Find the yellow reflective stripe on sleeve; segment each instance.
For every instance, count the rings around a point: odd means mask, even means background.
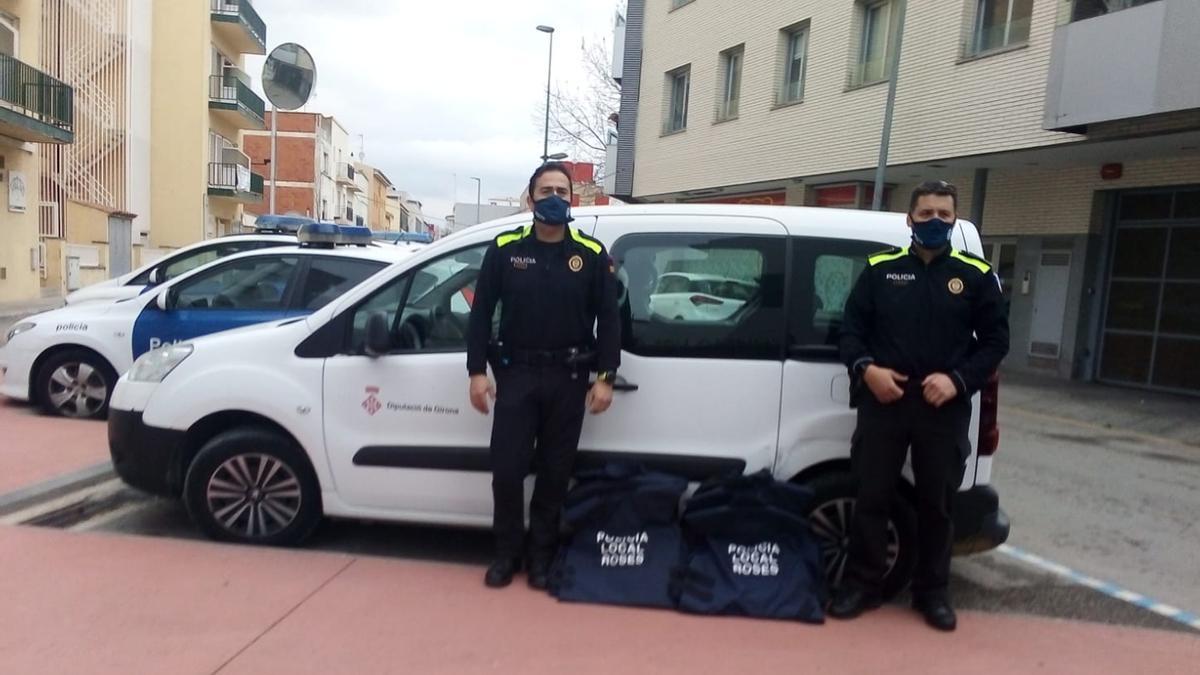
[[[901,258],[909,254],[908,248],[906,247],[896,251],[887,251],[875,254],[868,257],[868,262],[871,267],[881,263]]]
[[[952,250],[951,256],[978,269],[983,273],[987,273],[991,271],[991,267],[988,263],[965,254],[958,250]]]
[[[572,238],[578,243],[584,246],[598,255],[602,252],[602,247],[600,243],[584,235],[574,228],[569,228]]]
[[[529,235],[532,230],[532,225],[526,225],[521,230],[513,232],[506,233],[498,236],[496,240],[496,244],[499,248],[523,239]]]

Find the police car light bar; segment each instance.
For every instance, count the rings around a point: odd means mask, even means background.
[[[349,245],[366,246],[372,244],[372,237],[369,229],[364,227],[346,226],[341,226],[331,223],[323,223],[314,222],[302,225],[297,233],[297,238],[302,246],[326,248],[332,248],[337,245]]]
[[[361,226],[338,226],[341,235],[341,239],[338,243],[347,245],[368,246],[373,243],[373,235],[369,228]]]
[[[255,230],[259,233],[276,233],[297,234],[303,226],[317,223],[314,219],[303,216],[270,214],[264,214],[257,217],[255,224]]]

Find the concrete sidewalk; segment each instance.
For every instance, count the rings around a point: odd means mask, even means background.
[[[36,407],[18,403],[0,396],[0,503],[4,500],[5,495],[110,461],[105,422],[47,417],[40,415]]]
[[[20,527],[0,527],[0,598],[0,672],[25,673],[339,673],[615,673],[809,672],[852,673],[1191,673],[1200,661],[1200,639],[1181,634],[1023,617],[963,612],[958,633],[949,636],[929,629],[909,610],[891,606],[853,622],[812,626],[786,622],[688,616],[669,611],[563,604],[517,584],[500,592],[483,588],[477,567],[135,537],[99,535]]]
[[[1200,398],[1169,394],[1103,384],[1067,381],[1050,377],[1003,371],[1001,375],[1000,404],[1002,408],[1041,418],[1050,423],[1066,420],[1075,425],[1126,435],[1132,438],[1145,437],[1166,441],[1200,450],[1200,423],[1196,420],[1200,408]]]

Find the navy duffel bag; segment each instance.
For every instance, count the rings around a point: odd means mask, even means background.
[[[630,465],[609,465],[604,468],[579,474],[577,484],[569,494],[564,507],[564,521],[570,533],[561,548],[552,571],[550,592],[561,600],[656,607],[675,607],[669,589],[672,576],[683,557],[684,547],[678,520],[679,502],[688,485],[686,479],[668,474],[648,471]]]

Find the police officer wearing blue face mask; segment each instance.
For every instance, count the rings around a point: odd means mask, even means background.
[[[952,538],[951,508],[969,452],[970,398],[986,384],[1010,348],[1007,314],[998,279],[985,260],[952,247],[951,236],[957,217],[957,191],[952,184],[940,181],[921,184],[912,192],[908,221],[912,231],[912,245],[871,255],[845,307],[839,353],[852,374],[858,422],[852,441],[851,461],[859,486],[851,534],[847,575],[829,610],[831,617],[849,619],[879,605],[887,561],[887,526],[889,511],[910,447],[915,480],[918,523],[917,566],[912,584],[913,606],[938,630],[954,630],[957,621],[947,591]]]
[[[560,513],[567,490],[585,413],[601,414],[611,405],[620,352],[620,319],[613,263],[602,244],[569,225],[573,187],[569,170],[565,164],[545,163],[530,178],[528,204],[534,215],[530,224],[498,236],[484,257],[469,320],[467,365],[472,406],[487,415],[490,399],[496,402],[491,444],[496,558],[487,571],[484,582],[491,587],[505,587],[527,561],[529,586],[546,589],[550,565],[557,548]],[[524,546],[524,480],[533,468],[537,471],[530,509],[529,547]],[[501,306],[498,333],[493,337],[493,317],[498,302]],[[589,385],[589,370],[598,371],[595,385]],[[495,387],[487,377],[489,362],[495,377]]]

